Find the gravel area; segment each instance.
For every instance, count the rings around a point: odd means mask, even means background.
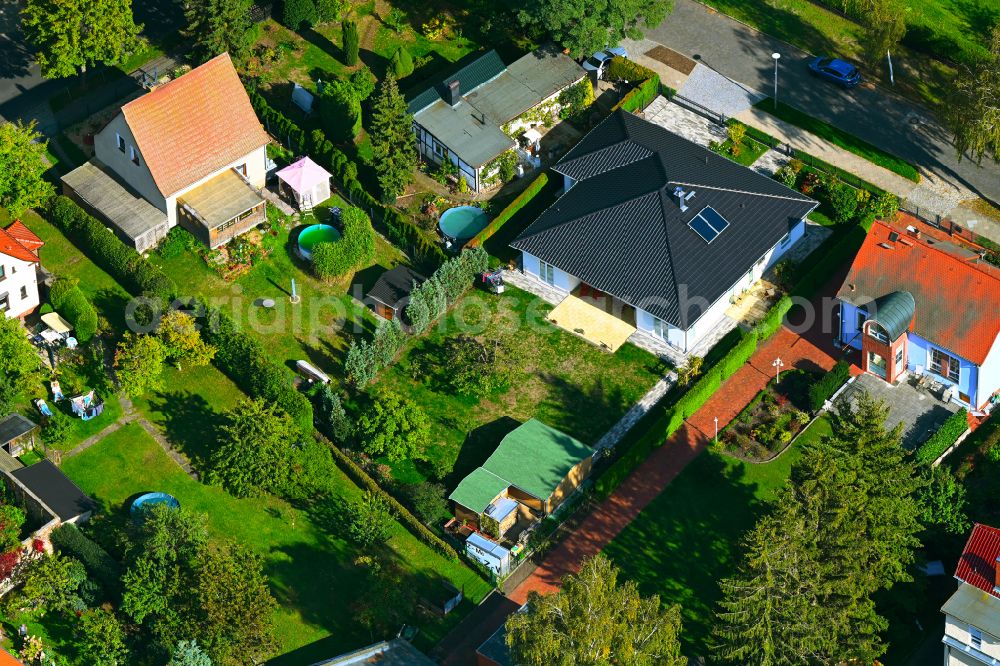
[[[769,149],[755,161],[751,168],[757,172],[767,176],[773,176],[778,169],[787,164],[791,160],[788,156],[772,149]]]
[[[681,97],[727,117],[731,117],[750,107],[766,96],[729,79],[712,69],[698,63],[678,93]]]

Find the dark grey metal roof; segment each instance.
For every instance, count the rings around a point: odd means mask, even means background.
[[[913,320],[915,312],[915,301],[913,295],[907,291],[895,291],[876,299],[867,306],[869,318],[884,328],[893,342],[909,329],[910,324]]]
[[[96,508],[96,503],[86,495],[58,468],[50,461],[46,459],[32,465],[8,473],[43,502],[60,520],[67,521]]]
[[[427,279],[406,266],[400,265],[383,273],[377,280],[367,294],[367,297],[396,309],[403,300],[407,298],[412,291],[414,284],[420,284]]]
[[[419,94],[410,101],[409,108],[416,121],[470,165],[479,167],[513,146],[515,142],[502,131],[502,126],[585,76],[584,70],[571,58],[551,47],[537,49],[506,67],[494,50],[490,51],[441,82]],[[454,107],[447,102],[448,85],[455,80],[459,81],[460,102]]]
[[[692,324],[818,203],[787,187],[654,124],[620,110],[603,121],[553,168],[578,182],[511,243],[513,247],[545,260],[600,290],[613,295],[685,330]],[[708,244],[687,223],[708,205],[730,222],[729,227]],[[695,194],[682,212],[673,192],[677,186]]]
[[[39,426],[26,418],[17,413],[6,416],[0,422],[0,445],[6,444],[29,433]]]

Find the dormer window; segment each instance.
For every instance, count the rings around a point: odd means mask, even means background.
[[[138,166],[140,162],[138,153],[134,147],[130,147],[130,158],[133,163]]]
[[[869,335],[873,338],[884,344],[889,344],[890,340],[887,332],[883,327],[873,321],[869,327]]]
[[[121,135],[116,133],[116,140],[117,146],[120,151],[124,153],[126,152],[126,143],[124,139]]]

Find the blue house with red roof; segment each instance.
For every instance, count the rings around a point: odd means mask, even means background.
[[[991,408],[1000,395],[1000,271],[974,251],[948,242],[922,236],[916,229],[900,229],[877,221],[868,235],[837,295],[840,303],[839,341],[861,352],[861,369],[894,384],[908,373],[929,376],[946,387],[945,396],[976,411]]]

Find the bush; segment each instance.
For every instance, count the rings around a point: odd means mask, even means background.
[[[584,77],[581,81],[565,89],[559,94],[558,101],[561,106],[560,117],[564,119],[578,118],[587,112],[595,100],[593,85],[589,77]]]
[[[548,175],[543,171],[531,184],[512,201],[482,230],[478,234],[468,241],[465,247],[470,248],[480,247],[487,240],[495,234],[515,215],[535,197],[548,184]]]
[[[149,294],[165,299],[171,298],[177,291],[176,284],[160,270],[149,263],[133,249],[127,246],[112,232],[67,197],[58,196],[50,200],[47,210],[48,219],[73,240],[75,245],[133,294]]]
[[[652,77],[645,80],[627,94],[612,108],[612,112],[622,109],[629,112],[634,112],[638,110],[643,109],[651,103],[660,93],[660,83],[658,75],[653,73]]]
[[[858,211],[858,196],[854,188],[833,178],[824,189],[825,197],[833,212],[833,216],[836,221],[843,224],[851,221]]]
[[[375,234],[368,216],[360,209],[350,205],[342,211],[343,234],[340,240],[330,243],[320,243],[314,248],[312,268],[317,277],[324,279],[345,275],[372,262],[375,252]]]
[[[388,539],[394,519],[390,502],[385,497],[386,493],[380,493],[376,491],[367,490],[358,498],[350,503],[348,507],[348,532],[352,539],[362,548],[366,548],[383,543]]]
[[[74,327],[74,335],[81,343],[85,343],[92,339],[98,327],[98,317],[97,312],[80,289],[75,286],[60,297],[61,301],[57,309]]]
[[[213,363],[249,395],[275,404],[289,414],[305,432],[313,431],[313,418],[312,405],[306,396],[296,390],[287,371],[271,360],[259,342],[240,330],[233,320],[217,309],[201,300],[208,322],[201,330],[204,341],[218,348]]]
[[[85,535],[73,523],[64,523],[54,530],[51,535],[51,540],[56,549],[62,553],[76,558],[82,563],[92,577],[96,579],[104,588],[107,593],[116,597],[120,594],[120,583],[122,572],[120,564],[99,545]]]
[[[313,0],[283,0],[282,23],[289,28],[293,30],[298,30],[303,27],[308,27],[314,25],[318,19],[316,6]]]
[[[658,75],[652,70],[639,64],[632,60],[619,56],[614,56],[606,66],[604,72],[604,79],[611,81],[627,81],[633,83],[637,83],[651,79],[656,78],[658,88]]]
[[[454,561],[458,561],[458,554],[450,545],[435,535],[398,501],[382,489],[369,475],[349,458],[338,448],[321,435],[317,436],[328,444],[339,467],[358,485],[370,491],[381,494],[386,498],[396,518],[402,522],[412,534],[441,554]]]
[[[951,415],[933,435],[916,450],[915,457],[918,462],[928,464],[932,463],[949,449],[968,429],[967,410],[963,408]]]
[[[397,80],[401,79],[413,73],[414,69],[414,65],[412,57],[405,45],[401,45],[392,56],[391,63],[391,67],[394,75]]]
[[[850,365],[841,359],[821,378],[812,384],[808,390],[808,400],[809,408],[814,412],[819,411],[823,406],[850,377]]]
[[[797,173],[788,164],[779,168],[774,175],[775,180],[779,181],[787,187],[794,188],[797,180]]]
[[[359,54],[360,42],[357,24],[353,21],[345,21],[342,25],[342,41],[345,65],[354,66],[359,61]]]

